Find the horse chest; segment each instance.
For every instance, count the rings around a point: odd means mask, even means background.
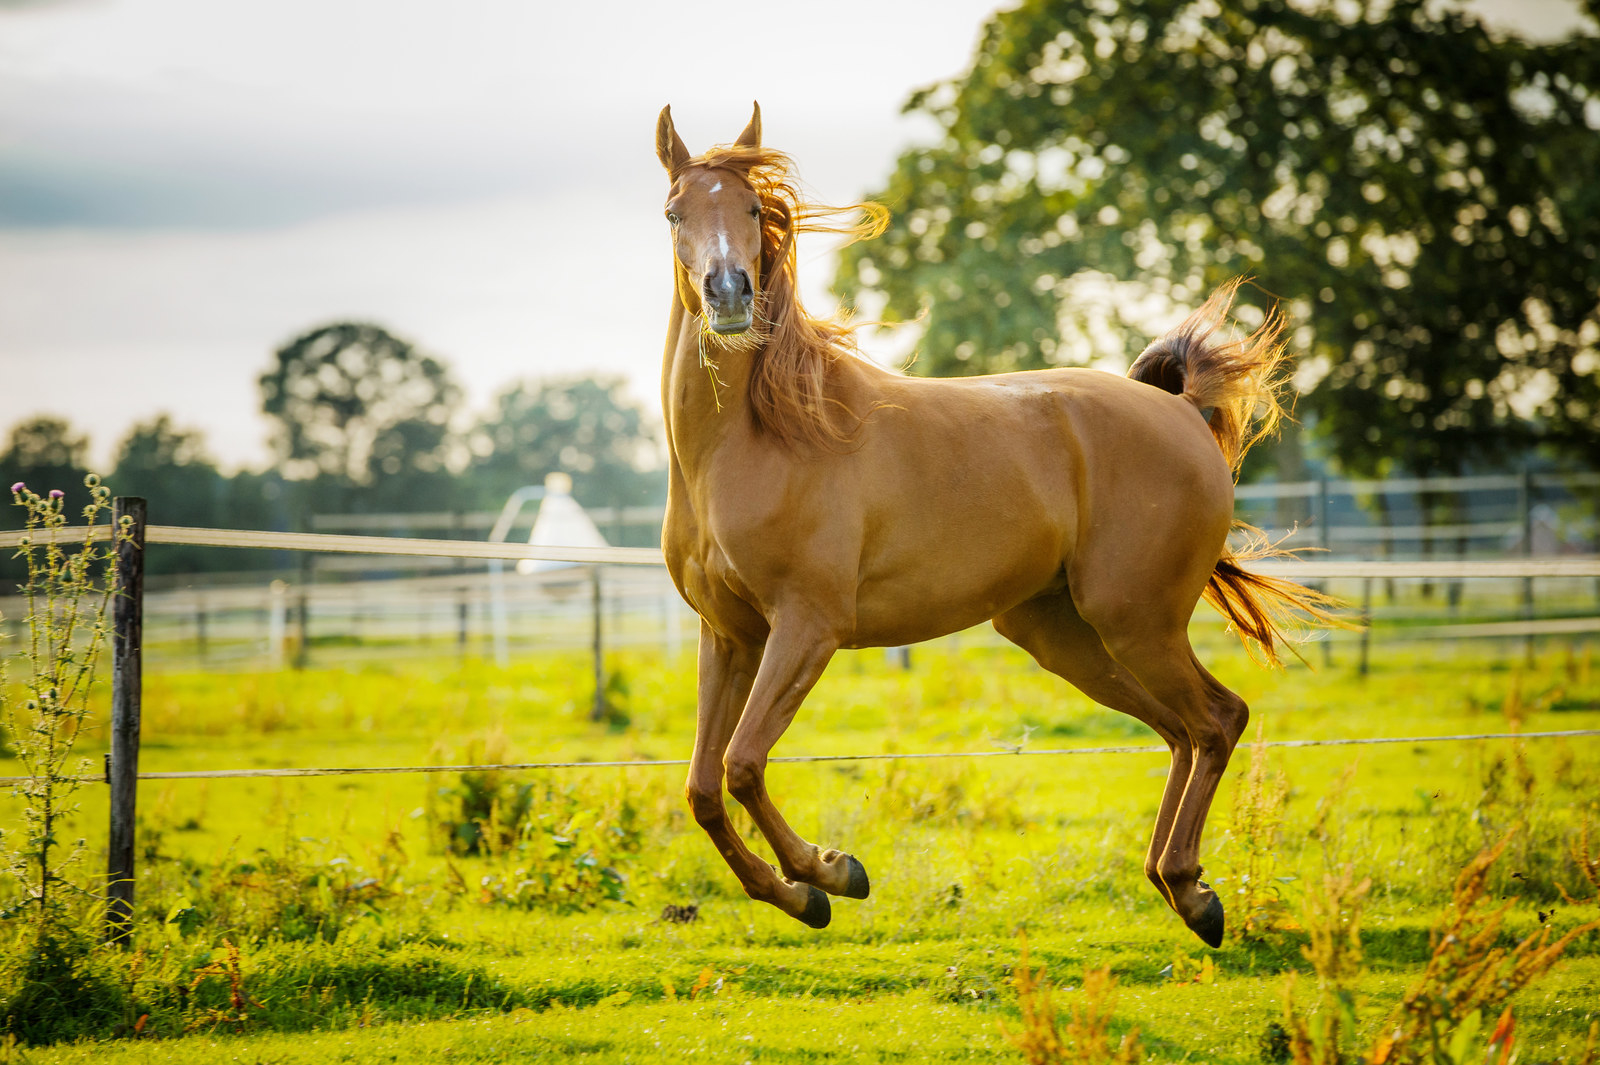
[[[669,570],[683,598],[712,628],[724,635],[758,642],[764,638],[769,627],[758,607],[756,597],[739,574],[734,563],[712,538],[704,535],[691,516],[679,515],[676,521],[670,511],[663,543]]]

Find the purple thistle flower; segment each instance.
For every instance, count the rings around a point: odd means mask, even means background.
[[[14,494],[19,494],[27,488],[24,482],[18,481],[11,486],[11,492]]]
[[[59,489],[52,489],[49,493],[49,499],[56,500],[63,498],[65,493]]]

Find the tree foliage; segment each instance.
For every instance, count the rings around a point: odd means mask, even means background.
[[[221,528],[298,529],[315,513],[497,511],[511,492],[559,470],[573,476],[576,499],[588,507],[658,503],[666,497],[654,419],[627,394],[623,378],[569,378],[519,381],[501,390],[473,425],[453,419],[461,395],[447,366],[378,326],[348,323],[311,330],[275,353],[271,367],[259,377],[264,411],[275,423],[276,470],[223,473],[208,453],[202,432],[178,426],[167,412],[134,425],[118,445],[110,481],[119,494],[147,498],[153,524]],[[20,482],[43,493],[61,486],[71,509],[83,482],[89,440],[59,417],[37,416],[13,426],[0,460],[6,484]],[[147,561],[149,573],[180,573],[256,568],[285,562],[258,550],[166,546]],[[14,560],[0,557],[0,584],[26,576]],[[0,510],[0,522],[21,523],[17,515]]]
[[[66,419],[52,415],[38,415],[18,423],[10,430],[4,450],[0,452],[0,478],[6,487],[20,481],[43,496],[54,488],[67,492],[67,506],[77,509],[87,502],[87,497],[81,497],[83,481],[87,472],[88,437],[74,430]],[[22,512],[7,506],[1,511],[0,528],[21,528]]]
[[[1588,458],[1600,430],[1600,72],[1600,39],[1584,34],[1549,46],[1496,37],[1471,17],[1416,0],[1350,4],[1196,0],[1031,0],[990,20],[966,75],[916,92],[907,107],[938,122],[940,139],[902,154],[880,197],[896,211],[884,240],[847,249],[836,286],[875,294],[889,322],[926,314],[919,366],[924,373],[964,374],[1131,357],[1149,320],[1192,306],[1229,275],[1257,277],[1259,305],[1280,297],[1296,323],[1305,413],[1350,471],[1440,471],[1540,440]]]
[[[653,422],[625,392],[624,379],[586,377],[517,382],[501,390],[470,436],[474,459],[467,473],[485,505],[498,506],[517,487],[542,483],[547,472],[561,471],[573,476],[575,498],[582,504],[609,506],[651,502],[660,497],[665,485],[654,468],[657,445]]]
[[[282,474],[294,480],[322,475],[362,486],[377,478],[439,473],[446,468],[450,425],[462,393],[444,364],[382,328],[368,323],[341,322],[311,330],[277,350],[272,367],[259,378],[263,412],[274,421],[273,445]]]

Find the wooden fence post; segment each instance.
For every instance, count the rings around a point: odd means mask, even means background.
[[[117,497],[113,502],[113,529],[119,534],[124,516],[132,520],[126,536],[117,543],[115,555],[117,590],[112,606],[112,691],[110,756],[107,771],[109,790],[109,825],[106,933],[108,941],[123,944],[131,937],[133,909],[136,801],[141,722],[142,668],[142,636],[146,500],[134,497]]]
[[[1522,557],[1531,559],[1535,555],[1533,514],[1535,487],[1531,467],[1525,462],[1522,469],[1519,491],[1519,504],[1522,529]],[[1533,577],[1522,581],[1522,602],[1524,619],[1531,622],[1536,615]],[[1536,667],[1535,639],[1530,630],[1524,637],[1524,654],[1526,667],[1531,670]]]
[[[608,709],[605,685],[601,567],[598,563],[591,566],[592,646],[594,681],[594,699],[590,715],[591,721],[601,721],[605,719]]]
[[[1329,510],[1329,482],[1327,476],[1320,476],[1317,481],[1314,517],[1319,547],[1325,558],[1331,551],[1331,536]],[[1325,666],[1331,667],[1333,663],[1331,640],[1324,638],[1321,642]],[[1326,582],[1320,582],[1312,586],[1319,591],[1326,591]]]
[[[292,667],[297,671],[305,670],[308,662],[310,637],[309,624],[309,587],[311,580],[311,554],[303,553],[300,560],[300,573],[297,604],[297,625],[298,637]]]
[[[1363,626],[1360,634],[1358,674],[1364,678],[1369,672],[1369,651],[1371,635],[1372,617],[1371,605],[1373,580],[1369,577],[1363,580],[1362,591],[1361,618]]]

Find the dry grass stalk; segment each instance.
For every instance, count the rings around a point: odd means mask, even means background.
[[[1511,1017],[1507,1003],[1511,996],[1550,969],[1574,940],[1600,928],[1600,921],[1590,921],[1553,940],[1550,928],[1543,928],[1510,947],[1499,946],[1504,919],[1514,902],[1490,909],[1488,882],[1492,869],[1515,833],[1509,833],[1498,842],[1477,855],[1459,875],[1448,911],[1432,934],[1432,954],[1423,973],[1408,991],[1384,1027],[1385,1033],[1368,1059],[1376,1065],[1422,1063],[1449,1065],[1480,1057],[1473,1043],[1483,1018],[1499,1014],[1500,1022],[1490,1040],[1490,1060],[1511,1060]]]
[[[1308,1019],[1294,1011],[1291,982],[1285,993],[1285,1021],[1291,1057],[1295,1065],[1331,1065],[1347,1060],[1341,1048],[1348,1032],[1356,1027],[1356,994],[1352,986],[1359,977],[1362,967],[1360,925],[1365,899],[1372,883],[1369,877],[1357,881],[1350,866],[1324,875],[1320,884],[1306,893],[1304,924],[1311,941],[1301,950],[1317,974],[1321,1008]]]
[[[1269,770],[1263,725],[1258,722],[1255,742],[1251,745],[1249,763],[1234,794],[1230,829],[1238,848],[1235,866],[1240,883],[1234,899],[1238,905],[1231,907],[1240,916],[1229,926],[1236,939],[1258,939],[1271,929],[1285,927],[1285,902],[1273,881],[1289,784],[1281,771],[1274,773]]]
[[[1586,815],[1578,834],[1570,842],[1570,853],[1571,859],[1594,893],[1590,900],[1600,904],[1600,852],[1591,847],[1591,823]],[[1562,893],[1569,903],[1576,901],[1562,889]]]
[[[1026,933],[1021,933],[1021,956],[1010,980],[1017,994],[1023,1027],[1015,1033],[1000,1024],[1001,1033],[1021,1050],[1029,1065],[1135,1065],[1144,1059],[1136,1028],[1113,1045],[1109,1028],[1116,981],[1107,967],[1085,973],[1083,991],[1073,1006],[1064,1026],[1052,998],[1051,986],[1044,980],[1044,968],[1031,969]]]

